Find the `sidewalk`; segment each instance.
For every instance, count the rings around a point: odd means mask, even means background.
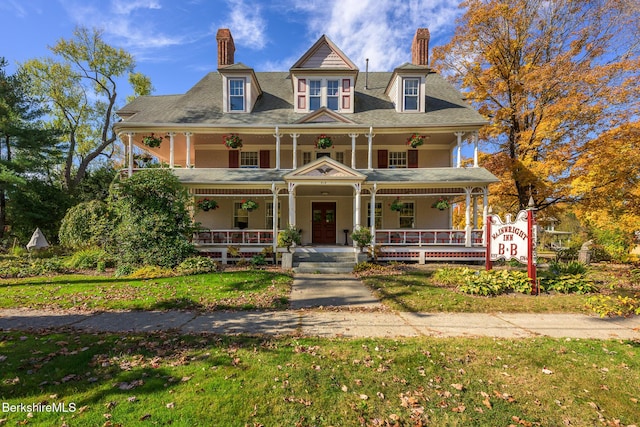
[[[561,338],[640,339],[640,317],[625,319],[606,319],[576,314],[530,314],[508,313],[486,314],[456,313],[420,313],[373,311],[333,310],[307,310],[194,313],[178,311],[156,312],[108,312],[81,314],[69,314],[43,310],[15,309],[1,309],[0,314],[0,330],[23,330],[57,328],[73,328],[78,330],[94,332],[149,332],[173,330],[185,333],[294,335],[329,337],[477,337],[522,338],[541,336]]]

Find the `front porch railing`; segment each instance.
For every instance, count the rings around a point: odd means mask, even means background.
[[[441,230],[427,229],[423,230],[411,229],[402,230],[398,229],[388,230],[380,230],[376,230],[375,243],[385,245],[408,246],[445,245],[465,246],[465,230]],[[475,229],[471,231],[471,242],[472,246],[483,246],[483,230],[479,229]]]
[[[273,244],[274,239],[273,230],[253,229],[235,230],[237,229],[225,230],[215,229],[217,230],[201,230],[194,233],[193,242],[198,245],[250,245],[263,246]]]

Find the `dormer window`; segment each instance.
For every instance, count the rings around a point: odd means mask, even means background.
[[[240,112],[245,111],[245,79],[239,78],[228,78],[229,88],[228,92],[229,96],[229,111],[235,111]]]
[[[321,80],[309,80],[309,108],[311,111],[319,109],[321,106]]]
[[[420,80],[417,78],[403,78],[403,107],[404,111],[419,111],[419,94]]]
[[[327,80],[327,108],[332,110],[337,111],[339,107],[339,80]]]
[[[340,113],[353,112],[352,91],[352,85],[353,83],[351,78],[298,78],[296,86],[297,112],[310,112],[315,111],[323,107]]]

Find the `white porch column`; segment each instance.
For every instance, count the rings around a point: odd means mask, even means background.
[[[272,183],[271,189],[272,193],[273,213],[273,221],[272,225],[273,239],[272,244],[274,255],[277,251],[277,246],[278,224],[279,211],[278,202],[278,191],[276,188],[275,183]]]
[[[186,166],[188,169],[191,165],[191,139],[192,133],[190,132],[185,132],[186,140]]]
[[[128,175],[130,178],[133,174],[133,139],[134,133],[130,132],[128,134],[127,132],[128,140],[127,152],[128,158]]]
[[[462,137],[464,134],[464,132],[455,132],[454,134],[457,138],[457,156],[456,167],[459,168],[461,167],[461,147]]]
[[[174,142],[175,144],[174,138],[175,134],[174,132],[170,132],[168,133],[170,140],[169,139],[170,144],[169,163],[169,168],[173,169],[175,165],[175,147]]]
[[[368,170],[372,170],[372,139],[375,135],[373,134],[373,130],[372,126],[370,126],[369,133],[364,135],[368,137],[368,157],[367,166]]]
[[[474,167],[478,167],[478,139],[479,141],[478,131],[473,132],[474,148],[474,153],[473,155]]]
[[[354,231],[360,229],[361,225],[360,223],[361,211],[361,194],[362,184],[360,183],[353,184],[355,191],[355,197],[354,218],[353,223],[354,225],[353,229]],[[357,245],[356,242],[352,242],[354,247]]]
[[[472,219],[472,228],[476,229],[478,222],[477,201],[477,196],[473,196],[472,199],[472,208],[473,212]]]
[[[292,157],[293,155],[292,164],[292,169],[297,169],[297,139],[300,135],[301,134],[294,133],[289,135],[292,137],[293,142],[293,146],[292,150],[293,152]]]
[[[488,187],[484,187],[483,190],[483,245],[487,246],[486,245],[488,240],[488,236],[486,234],[487,228],[488,206]]]
[[[356,138],[360,135],[353,133],[351,133],[347,135],[351,137],[351,168],[354,169],[356,168]]]
[[[296,221],[295,198],[295,184],[293,183],[288,183],[288,192],[289,214],[289,225],[291,225],[295,226],[296,225]]]
[[[375,213],[376,198],[377,188],[377,183],[374,183],[373,188],[369,191],[371,191],[370,207],[369,212],[369,216],[371,223],[370,229],[372,234],[372,245],[375,245],[376,228]]]
[[[471,232],[472,228],[471,223],[471,197],[472,187],[466,187],[465,190],[466,199],[465,222],[465,247],[471,247],[472,240],[471,237]]]
[[[275,168],[276,170],[280,170],[281,147],[281,143],[280,139],[282,135],[282,134],[279,133],[279,129],[277,125],[275,128],[275,134],[273,135],[276,139],[276,159]]]

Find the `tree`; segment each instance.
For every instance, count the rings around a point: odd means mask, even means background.
[[[110,46],[103,41],[101,31],[95,29],[91,31],[81,27],[76,29],[71,40],[61,39],[50,49],[58,58],[33,59],[23,64],[22,69],[31,76],[33,93],[47,101],[54,127],[64,129],[65,152],[62,177],[64,188],[73,191],[84,178],[91,163],[102,154],[108,157],[112,154],[117,135],[113,131],[112,127],[117,100],[117,92],[118,80],[127,75],[136,95],[148,95],[152,89],[149,79],[142,74],[134,72],[135,62],[132,56],[124,50]]]
[[[465,91],[468,98],[492,122],[481,131],[481,135],[497,152],[488,168],[503,179],[499,196],[506,209],[525,208],[531,195],[541,210],[562,202],[578,200],[584,196],[571,191],[572,180],[571,168],[582,155],[588,142],[611,127],[622,126],[639,113],[639,89],[640,61],[638,56],[640,7],[637,2],[628,0],[469,0],[460,5],[468,9],[459,21],[453,38],[446,46],[434,49],[434,66],[446,73]]]
[[[190,240],[195,229],[190,214],[192,198],[170,169],[146,169],[136,173],[131,177],[113,183],[107,203],[113,223],[112,245],[108,249],[121,264],[142,265],[156,265],[164,267],[174,267],[195,252]]]
[[[4,70],[8,64],[4,58],[0,58],[0,239],[5,238],[5,229],[8,224],[14,226],[14,233],[21,237],[31,232],[38,226],[43,227],[43,231],[47,228],[43,222],[34,223],[30,220],[45,219],[47,223],[56,221],[51,215],[52,211],[42,205],[42,201],[34,194],[38,193],[47,193],[55,189],[45,190],[52,164],[59,161],[56,134],[54,130],[46,129],[39,120],[43,114],[38,99],[28,94],[30,82],[27,75],[20,73],[8,76]],[[23,201],[27,205],[20,205]]]

